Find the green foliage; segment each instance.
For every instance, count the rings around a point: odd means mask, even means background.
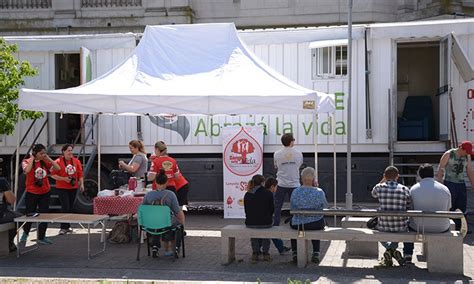
[[[24,84],[24,77],[37,75],[38,71],[31,66],[28,62],[24,61],[21,62],[15,58],[14,54],[18,51],[18,46],[9,44],[2,38],[0,38],[0,134],[6,134],[11,135],[14,131],[15,126],[18,121],[17,111],[19,111],[18,107],[19,87]],[[42,112],[20,110],[20,120],[41,118],[43,114],[41,113]]]
[[[297,279],[291,280],[293,279],[288,278],[287,281],[288,284],[310,284],[311,282],[311,280],[309,279],[304,280],[306,281],[300,280],[295,280]]]

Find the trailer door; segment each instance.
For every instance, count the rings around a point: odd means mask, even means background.
[[[447,141],[450,139],[449,130],[450,121],[449,108],[449,94],[451,91],[451,81],[450,83],[451,66],[450,62],[451,56],[451,47],[452,43],[451,34],[441,39],[440,44],[440,56],[439,60],[440,64],[439,77],[439,86],[437,94],[439,98],[439,141]]]
[[[81,46],[80,49],[80,81],[81,85],[86,83],[92,80],[92,66],[91,51],[85,47]],[[93,123],[93,119],[92,115],[87,116],[88,122],[84,123],[86,116],[82,115],[81,120],[84,125],[84,128],[82,134],[82,140],[87,139],[86,141],[82,141],[82,143],[87,144],[93,144],[94,134],[92,133],[87,137],[86,137],[92,127]]]

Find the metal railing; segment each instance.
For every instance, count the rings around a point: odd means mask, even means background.
[[[117,7],[141,7],[142,5],[142,0],[81,0],[81,8],[98,8]]]
[[[48,123],[49,120],[47,116],[43,124],[38,132],[34,138],[32,143],[27,151],[27,153],[29,153],[41,134],[45,127]],[[15,150],[11,156],[10,161],[10,179],[13,183],[14,177],[14,169],[16,153],[16,148]],[[25,140],[35,124],[37,120],[38,119],[34,119],[25,133],[21,140],[19,145],[22,145]]]
[[[52,7],[51,0],[0,0],[0,9],[48,9]]]

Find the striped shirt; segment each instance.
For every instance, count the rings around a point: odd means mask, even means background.
[[[411,201],[409,189],[407,187],[392,180],[378,184],[372,189],[372,196],[378,199],[380,205],[379,210],[382,211],[405,211],[409,209]],[[382,216],[378,218],[378,222],[377,229],[381,231],[398,232],[407,230],[408,217]]]

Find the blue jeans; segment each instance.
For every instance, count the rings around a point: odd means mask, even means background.
[[[456,211],[454,210],[459,209],[465,214],[466,214],[467,202],[467,196],[466,187],[465,183],[456,183],[444,180],[444,185],[447,186],[451,194],[451,203],[452,207],[451,207],[450,211]],[[455,219],[453,220],[456,226],[456,230],[460,230],[461,224],[461,220],[459,219]]]
[[[281,211],[286,195],[288,195],[290,199],[292,193],[295,188],[290,188],[277,186],[277,189],[274,195],[274,221],[273,225],[275,226],[279,226],[280,224],[281,215]],[[275,246],[280,253],[283,252],[284,242],[280,239],[272,239],[272,241]]]
[[[251,242],[252,252],[258,254],[262,252],[266,255],[269,251],[270,244],[270,240],[269,239],[255,238],[251,238]],[[271,223],[270,225],[246,225],[246,227],[251,228],[258,228],[256,229],[265,228],[270,228],[272,227]]]
[[[404,242],[403,250],[403,254],[404,256],[408,255],[412,255],[414,250],[414,243],[408,242]],[[381,242],[382,246],[383,246],[387,249],[394,249],[394,250],[398,248],[398,242]]]
[[[325,219],[323,218],[318,221],[307,223],[303,225],[305,231],[306,230],[324,230],[325,226]],[[311,240],[313,248],[313,253],[319,253],[320,251],[320,240]],[[297,243],[296,239],[291,239],[291,245],[293,254],[297,253]],[[291,224],[290,227],[295,230],[299,230],[300,226]]]

